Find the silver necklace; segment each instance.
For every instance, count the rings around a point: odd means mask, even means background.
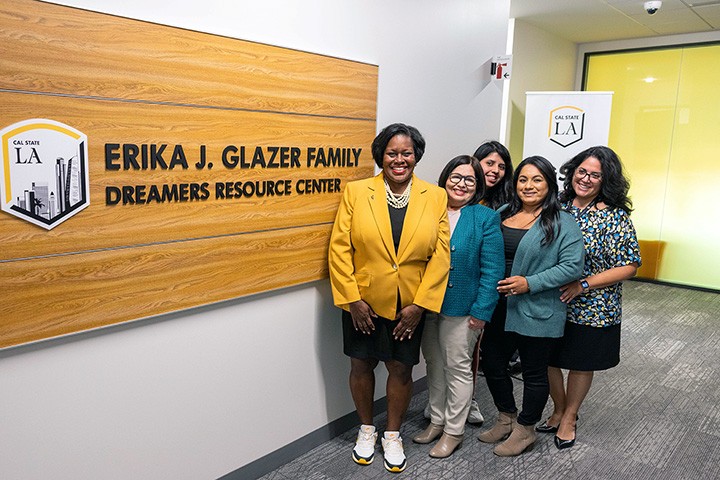
[[[386,180],[384,181],[387,201],[388,205],[396,209],[400,209],[405,208],[408,204],[411,190],[412,182],[412,178],[407,187],[403,193],[398,195],[394,194],[391,190]]]

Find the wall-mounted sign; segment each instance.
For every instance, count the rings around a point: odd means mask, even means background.
[[[494,56],[491,62],[491,70],[490,75],[493,80],[510,80],[511,76],[512,66],[512,55]]]
[[[0,348],[207,304],[321,279],[327,275],[327,243],[342,189],[348,181],[373,176],[374,166],[369,149],[375,133],[377,66],[158,25],[32,0],[5,0],[0,6],[0,41],[3,51],[0,85],[1,190],[0,249]]]

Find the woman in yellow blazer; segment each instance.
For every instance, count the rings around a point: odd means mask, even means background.
[[[419,362],[420,341],[426,309],[437,313],[442,305],[449,271],[449,229],[447,217],[447,194],[440,188],[413,176],[414,167],[424,153],[425,141],[417,129],[403,124],[392,124],[381,131],[372,143],[373,158],[382,172],[375,177],[349,183],[345,188],[335,221],[329,247],[329,269],[334,303],[343,309],[343,329],[344,351],[351,359],[350,386],[354,402],[362,424],[352,454],[355,463],[366,465],[373,462],[377,435],[373,422],[374,370],[380,361],[384,362],[388,372],[387,388],[387,425],[382,441],[385,468],[391,472],[402,472],[407,464],[399,431],[412,395],[412,367]]]

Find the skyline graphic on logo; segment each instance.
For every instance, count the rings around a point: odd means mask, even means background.
[[[89,205],[89,183],[87,138],[85,134],[65,124],[47,119],[31,119],[13,124],[0,131],[0,193],[2,210],[12,215],[49,230],[63,222]]]

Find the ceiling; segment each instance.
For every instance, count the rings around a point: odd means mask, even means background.
[[[644,8],[644,0],[511,0],[510,9],[510,16],[530,24],[576,43],[583,43],[688,33],[706,32],[720,29],[720,0],[662,0],[662,7],[653,15],[649,15]]]

